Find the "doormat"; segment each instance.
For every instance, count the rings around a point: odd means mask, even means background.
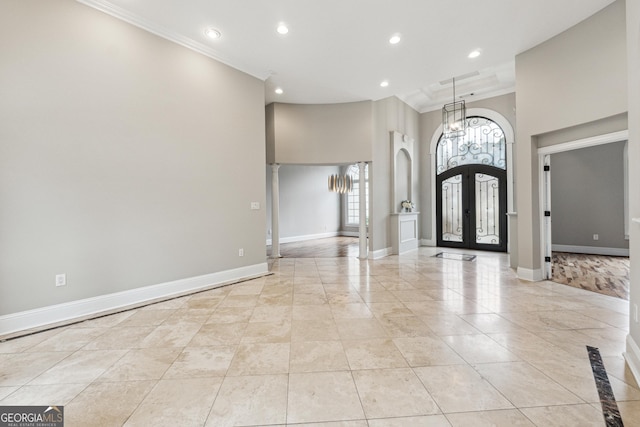
[[[471,255],[452,253],[440,252],[435,255],[435,257],[439,258],[455,260],[464,261],[474,261],[476,257],[475,255]]]

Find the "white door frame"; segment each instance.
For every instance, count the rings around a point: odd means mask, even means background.
[[[547,266],[544,259],[552,253],[551,225],[549,224],[548,230],[545,229],[545,218],[544,214],[545,206],[550,206],[550,179],[545,179],[548,174],[544,174],[543,167],[545,164],[545,157],[549,155],[584,148],[628,140],[629,132],[626,130],[596,136],[538,148],[539,187],[540,225],[541,270],[543,271],[543,280],[549,279],[551,275],[551,262]]]

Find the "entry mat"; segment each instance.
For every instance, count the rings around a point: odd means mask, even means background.
[[[440,252],[435,255],[435,257],[439,258],[455,260],[464,261],[474,261],[476,257],[475,255],[471,255],[454,253]]]

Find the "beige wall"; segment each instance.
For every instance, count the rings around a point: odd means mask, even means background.
[[[5,0],[0,3],[0,118],[0,315],[117,292],[266,262],[264,210],[249,211],[251,200],[264,204],[265,119],[263,82],[238,71],[71,0]],[[54,276],[66,272],[68,286],[55,288]],[[238,248],[245,248],[245,257],[238,257]]]
[[[370,172],[370,192],[372,213],[369,221],[370,249],[377,254],[391,247],[390,234],[390,213],[398,211],[392,198],[391,164],[392,160],[392,143],[390,132],[397,131],[414,139],[413,180],[417,190],[421,163],[419,120],[419,113],[396,97],[389,97],[374,103],[374,122],[373,163]],[[413,197],[417,207],[421,206],[420,192],[413,190]]]
[[[630,218],[640,218],[640,194],[637,188],[637,183],[640,183],[640,77],[640,27],[640,2],[636,0],[628,0],[626,5],[627,33],[628,71],[629,155],[630,208]],[[630,333],[631,341],[635,343],[636,349],[640,343],[640,325],[634,318],[635,307],[640,305],[640,224],[632,223],[630,229],[631,274],[630,297],[631,308],[630,325]],[[640,354],[635,353],[635,369],[636,380],[640,379]],[[628,354],[633,351],[628,345]]]
[[[543,134],[589,123],[622,114],[627,111],[625,7],[624,1],[619,0],[595,15],[542,44],[516,57],[516,90],[517,124],[516,147],[516,185],[518,221],[518,259],[519,271],[535,276],[541,272],[538,176],[537,136]],[[607,133],[594,129],[594,133]]]
[[[372,110],[372,101],[350,103],[314,105],[273,103],[267,106],[267,143],[269,151],[273,150],[273,155],[269,155],[269,161],[282,164],[349,164],[361,161],[371,161],[371,147],[373,135]]]

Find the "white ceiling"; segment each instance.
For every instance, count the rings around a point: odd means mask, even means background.
[[[420,112],[434,110],[452,99],[451,77],[456,77],[456,94],[470,101],[515,91],[514,59],[517,54],[537,45],[592,15],[615,0],[77,0],[209,56],[266,81],[265,88],[266,102],[307,103],[333,103],[380,99],[396,95]],[[209,25],[219,29],[223,37],[211,41],[203,33]],[[282,21],[291,29],[287,35],[277,34],[276,27]],[[401,33],[403,39],[396,46],[387,42],[393,33]],[[466,57],[471,51],[480,48],[483,54],[474,60]],[[276,86],[285,90],[281,96],[274,93]],[[379,87],[382,80],[389,80],[388,88]]]

